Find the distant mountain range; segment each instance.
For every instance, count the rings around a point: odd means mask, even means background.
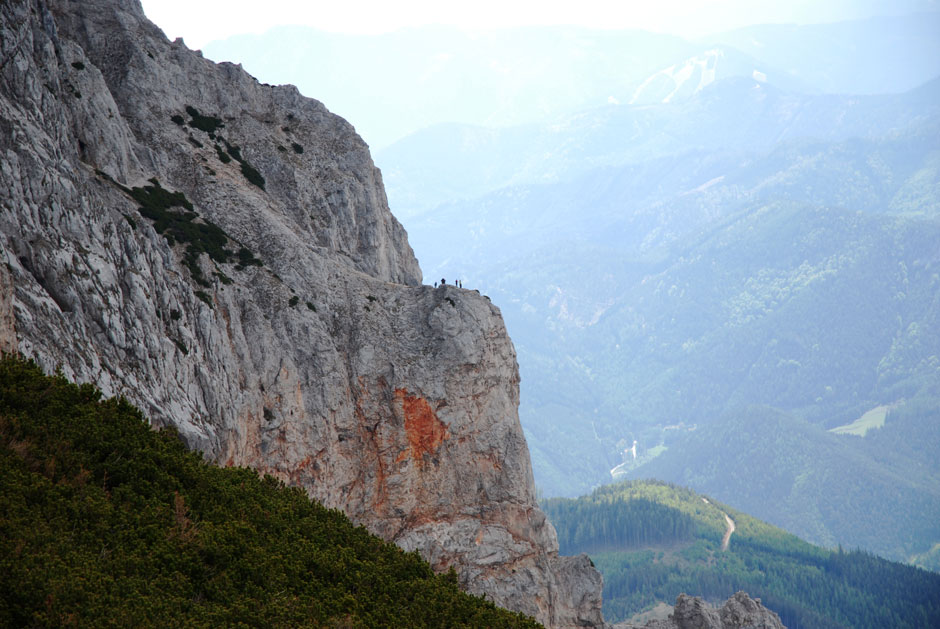
[[[449,27],[429,26],[374,36],[332,34],[304,27],[279,27],[259,35],[239,35],[207,45],[204,53],[212,59],[235,61],[266,82],[295,84],[306,94],[321,99],[328,108],[353,123],[373,149],[383,148],[414,131],[445,122],[502,127],[550,121],[556,116],[610,103],[659,102],[673,91],[662,79],[670,67],[675,78],[683,67],[718,61],[714,78],[761,76],[780,88],[823,93],[878,94],[908,91],[940,74],[940,40],[937,36],[940,12],[817,25],[752,27],[717,35],[694,42],[668,35],[638,31],[604,31],[570,27],[511,28],[488,31],[464,31]],[[692,96],[697,80],[678,90],[671,100]],[[708,51],[721,50],[720,58]]]
[[[940,62],[936,12],[896,18],[819,25],[752,27],[693,42],[658,35],[541,28],[476,35],[423,29],[408,34],[417,44],[404,48],[405,33],[356,40],[298,30],[299,45],[330,40],[330,71],[341,75],[347,48],[381,66],[383,77],[358,87],[360,98],[388,103],[381,119],[352,116],[368,138],[411,134],[377,152],[392,208],[405,225],[428,281],[459,278],[500,305],[518,353],[522,382],[520,411],[538,484],[546,496],[575,496],[612,479],[654,476],[690,485],[820,544],[855,546],[937,569],[935,544],[940,543],[940,477],[932,461],[940,456],[940,113]],[[269,34],[214,44],[207,54],[236,56],[250,43],[259,52],[238,57],[267,80],[307,81]],[[837,429],[874,416],[881,418],[865,436]],[[321,73],[319,95],[340,88]],[[268,74],[262,58],[280,62],[280,74]],[[325,103],[343,113],[342,99]]]
[[[792,79],[826,93],[861,94],[875,94],[907,91],[920,85],[928,78],[938,74],[937,61],[940,57],[940,13],[932,12],[895,17],[877,17],[854,21],[811,25],[765,25],[748,27],[704,38],[701,43],[712,44],[716,42],[733,47],[783,71]]]
[[[688,59],[671,65],[651,75],[636,88],[627,104],[636,105],[678,102],[687,100],[714,82],[730,78],[751,78],[758,85],[768,83],[787,89],[807,92],[816,91],[812,87],[748,55],[727,46],[716,46]]]
[[[936,436],[940,419],[938,357],[940,204],[939,81],[902,95],[868,97],[802,96],[736,79],[715,82],[684,103],[640,107],[614,106],[572,117],[571,124],[488,132],[489,149],[518,143],[513,154],[493,150],[494,159],[513,166],[494,170],[492,179],[461,177],[461,172],[482,172],[488,153],[471,142],[457,143],[453,166],[441,158],[429,172],[407,170],[421,153],[424,134],[473,132],[452,127],[417,134],[382,153],[382,158],[405,156],[387,176],[393,205],[403,181],[404,197],[417,196],[426,182],[424,199],[464,188],[467,199],[444,202],[405,221],[429,277],[457,277],[489,294],[502,309],[518,351],[523,380],[522,417],[540,486],[549,495],[577,495],[605,479],[623,460],[622,450],[639,440],[639,464],[619,469],[626,477],[660,477],[697,487],[818,543],[858,545],[900,560],[925,551],[940,538],[940,484],[927,467],[910,467],[904,448],[890,447],[872,464],[872,443],[904,441],[904,435]],[[760,413],[749,414],[755,429],[734,440],[722,416],[752,404],[777,406],[802,427],[777,447],[781,426]],[[894,405],[885,428],[864,439],[825,433],[883,404]],[[750,492],[743,462],[767,467],[774,481],[760,491]],[[894,419],[913,399],[921,410],[911,426]],[[877,510],[878,517],[857,519],[859,503]],[[837,482],[829,465],[834,459],[846,477]],[[850,486],[871,488],[861,503]],[[768,455],[764,461],[740,456],[753,450]],[[498,188],[474,198],[473,190],[490,185]]]
[[[940,78],[902,95],[867,96],[809,95],[786,92],[744,76],[711,83],[687,101],[637,107],[610,105],[556,118],[549,124],[498,129],[451,124],[433,126],[416,133],[377,153],[377,162],[382,165],[389,198],[398,215],[408,218],[432,209],[439,216],[437,206],[472,199],[492,191],[513,186],[570,181],[597,168],[645,163],[658,172],[668,172],[662,163],[652,163],[660,158],[692,157],[682,171],[699,166],[702,156],[733,155],[747,160],[773,149],[802,144],[888,138],[913,133],[929,144],[931,127],[940,115]],[[687,190],[664,187],[663,194]],[[409,232],[420,224],[409,221]]]

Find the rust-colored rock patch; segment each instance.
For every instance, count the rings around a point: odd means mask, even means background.
[[[449,437],[446,425],[439,418],[426,400],[419,396],[410,395],[405,389],[395,389],[395,398],[401,403],[405,422],[405,430],[410,446],[411,456],[417,461],[423,461],[423,454],[432,454],[437,451],[443,441]]]

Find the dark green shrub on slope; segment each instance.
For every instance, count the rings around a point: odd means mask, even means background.
[[[124,190],[140,204],[139,210],[141,215],[153,221],[155,230],[164,236],[171,246],[178,242],[186,245],[183,263],[189,270],[194,281],[203,286],[211,286],[198,264],[199,256],[205,252],[213,261],[220,263],[237,262],[236,268],[240,270],[247,266],[263,264],[247,248],[241,247],[236,254],[228,249],[231,239],[219,226],[197,215],[191,202],[180,192],[171,192],[163,188],[157,179],[151,178],[151,185]]]
[[[199,455],[186,450],[172,430],[152,431],[141,413],[123,399],[103,400],[94,385],[72,385],[62,377],[46,377],[32,362],[5,357],[0,368],[0,626],[259,626],[270,627],[323,626],[366,627],[536,627],[536,622],[459,591],[453,574],[436,577],[424,561],[353,526],[341,512],[324,508],[296,489],[247,469],[223,469],[205,463]]]

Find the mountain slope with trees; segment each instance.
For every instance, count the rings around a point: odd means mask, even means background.
[[[935,443],[936,423],[940,417],[940,403],[920,398],[890,411],[884,426],[862,436],[833,434],[796,417],[767,407],[751,407],[733,412],[698,430],[682,435],[659,457],[625,474],[625,478],[657,475],[665,480],[698,487],[724,502],[733,502],[748,513],[762,512],[764,519],[799,535],[830,547],[838,544],[862,547],[886,557],[908,560],[930,567],[928,557],[918,560],[917,554],[934,545],[928,541],[940,539],[940,470],[930,444]]]
[[[95,386],[70,384],[61,376],[46,377],[33,363],[7,356],[0,363],[0,564],[0,624],[7,626],[236,626],[494,626],[537,627],[536,622],[459,591],[456,574],[435,575],[425,561],[352,525],[345,515],[310,500],[304,492],[246,468],[224,469],[206,464],[198,453],[187,451],[172,429],[152,431],[142,414],[123,399],[103,399]]]
[[[549,499],[542,504],[557,530],[563,552],[588,552],[605,577],[604,612],[609,621],[625,620],[660,603],[670,603],[680,592],[692,592],[717,602],[736,590],[746,589],[779,615],[789,629],[824,627],[925,627],[940,624],[940,575],[892,562],[859,551],[829,550],[807,543],[790,534],[691,490],[655,481],[631,481],[606,486],[578,499]],[[721,539],[726,530],[726,514],[736,525],[727,551],[721,551]]]

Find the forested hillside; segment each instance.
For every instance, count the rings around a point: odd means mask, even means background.
[[[732,508],[684,488],[660,482],[634,481],[605,486],[577,500],[556,498],[542,503],[558,532],[562,553],[587,552],[604,575],[604,613],[609,622],[627,619],[660,603],[671,603],[680,592],[696,593],[716,602],[741,589],[762,600],[791,629],[820,627],[833,628],[929,627],[940,624],[940,575],[888,561],[860,551],[828,550],[811,544]],[[721,548],[729,527],[726,516],[735,524],[726,551]]]
[[[62,376],[46,376],[32,363],[7,356],[0,363],[0,622],[5,627],[110,626],[264,626],[537,627],[536,622],[459,591],[455,574],[436,575],[416,553],[407,553],[355,526],[339,511],[326,509],[297,489],[248,469],[224,469],[206,464],[199,454],[187,451],[172,430],[152,431],[141,413],[122,399],[103,399],[94,386],[69,384]]]
[[[704,428],[676,436],[675,441],[660,457],[626,474],[627,478],[646,473],[673,482],[699,487],[723,501],[732,502],[749,513],[760,512],[767,521],[825,546],[859,546],[887,557],[913,561],[930,568],[929,557],[917,557],[933,544],[924,541],[940,539],[940,466],[935,455],[937,422],[940,417],[939,401],[920,398],[887,412],[885,426],[869,430],[864,436],[831,433],[794,416],[764,407],[751,407],[727,414]]]

